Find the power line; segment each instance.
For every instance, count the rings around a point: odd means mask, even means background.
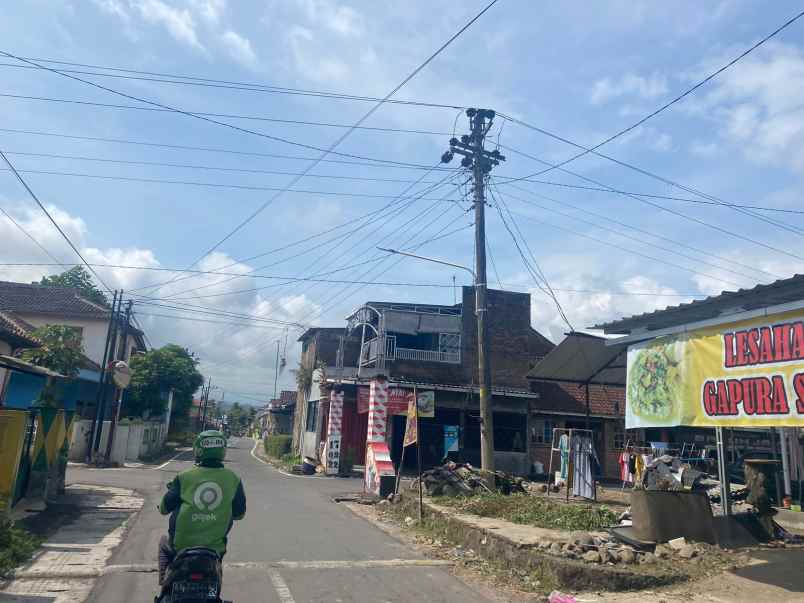
[[[503,178],[495,178],[498,185],[511,184],[518,181],[572,189],[613,193],[626,196],[633,195],[649,198],[724,207],[750,209],[764,211],[804,215],[804,210],[791,209],[729,203],[721,203],[699,199],[646,193],[599,187],[588,186],[518,177]],[[501,144],[500,147],[515,153],[521,152]]]
[[[597,144],[557,164],[549,169],[534,175],[542,174],[567,164],[590,153],[621,136],[633,130],[680,101],[725,71],[804,16],[804,11],[797,14],[753,45],[691,87],[636,122]],[[503,118],[517,123],[519,121],[501,114]]]
[[[393,209],[384,222],[377,228],[382,228],[394,215],[404,211],[422,198],[427,193],[436,190],[449,181],[454,177],[448,175],[438,182],[413,195],[407,196],[408,192],[417,184],[426,177],[429,172],[424,172],[419,178],[407,187],[391,201],[373,214],[378,215],[388,209],[398,205],[403,201],[408,201],[401,206]],[[310,248],[274,263],[261,266],[249,270],[244,274],[251,274],[263,269],[286,262],[306,254],[340,239],[341,243],[337,243],[329,252],[330,253],[348,238],[367,226],[371,223],[366,221],[347,232],[330,239]],[[238,277],[233,277],[213,283],[169,295],[169,297],[186,294],[228,282]],[[321,256],[306,267],[305,270],[313,267],[326,256]]]
[[[130,165],[154,167],[164,167],[195,170],[229,172],[237,173],[291,176],[296,176],[300,173],[277,170],[271,170],[247,168],[236,168],[219,166],[150,161],[113,159],[98,157],[14,151],[6,151],[7,155],[71,160],[126,165]],[[416,181],[407,179],[381,178],[328,174],[307,174],[307,178],[316,178],[353,181],[378,182],[400,184],[408,184]],[[428,184],[436,183],[434,181],[421,181],[421,183]]]
[[[643,198],[636,194],[624,193],[628,197],[666,212],[740,240],[743,244],[748,242],[778,253],[804,261],[804,257],[746,236],[745,234],[733,232],[727,229],[707,222],[703,220]],[[564,168],[557,168],[561,171],[587,182],[606,188],[612,192],[617,190],[601,182]],[[521,151],[514,151],[516,153],[545,165],[552,166],[553,164]],[[704,195],[684,186],[684,189],[697,194]],[[513,180],[508,180],[504,184],[510,184]],[[666,182],[681,187],[671,181]],[[755,217],[764,219],[761,215]],[[643,170],[633,167],[639,171]],[[657,175],[656,178],[663,179]],[[616,162],[621,162],[611,159]]]
[[[738,265],[774,278],[779,279],[784,277],[764,270],[735,262],[731,259],[716,255],[710,252],[645,230],[570,203],[559,201],[527,190],[513,185],[516,189],[562,206],[566,206],[592,215],[601,219],[670,243],[678,247],[689,249],[708,257],[717,259],[728,264]],[[661,246],[656,244],[621,232],[616,229],[610,228],[583,218],[562,212],[516,196],[509,193],[508,196],[519,201],[563,216],[575,221],[585,223],[595,227],[635,241],[685,258],[745,278],[751,282],[755,281],[756,277],[679,252],[675,249]],[[729,283],[738,287],[738,283]]]
[[[45,207],[2,150],[0,150],[0,156],[14,175],[38,206],[80,259],[83,263],[105,288],[111,293],[111,289],[87,262],[86,260],[78,249],[55,220],[49,211]]]
[[[69,73],[162,83],[168,83],[237,90],[316,97],[369,102],[378,102],[381,98],[375,97],[342,93],[241,82],[200,77],[95,65],[58,60],[29,57],[21,57],[32,62],[55,64],[136,74],[155,77],[136,77],[98,72],[90,72],[62,69],[65,73]],[[390,104],[413,106],[428,108],[438,108],[463,110],[465,107],[440,103],[402,99],[390,99],[386,101]],[[0,66],[28,69],[36,69],[32,66],[4,63]],[[176,78],[176,81],[155,78]]]
[[[238,150],[225,148],[170,144],[115,138],[84,136],[42,131],[6,128],[0,128],[0,132],[62,138],[93,142],[99,142],[150,147],[184,151],[188,150],[193,151],[226,154],[298,161],[314,161],[315,157]],[[430,170],[434,169],[423,165],[399,163],[386,164],[378,163],[374,159],[367,161],[357,161],[345,159],[323,159],[320,163],[330,163],[374,168],[420,170]],[[456,172],[454,168],[437,167],[434,171],[443,171]]]
[[[679,183],[629,163],[596,151],[589,151],[594,155],[641,174],[685,191],[715,202],[740,213],[798,235],[803,236],[802,230],[755,213],[749,210],[740,208],[736,204],[730,203],[716,197]],[[511,118],[513,122],[580,149],[587,149],[583,146],[546,130],[519,120]],[[541,162],[551,168],[572,173],[549,162]],[[763,246],[787,255],[788,253],[766,245],[758,243]],[[664,210],[681,216],[682,214],[656,204]],[[625,195],[630,197],[639,199],[643,202],[648,202],[635,195]],[[705,225],[705,222],[685,216],[687,218]],[[537,176],[549,170],[544,170],[530,175]],[[583,178],[592,182],[596,182],[595,180]]]
[[[274,191],[310,195],[366,198],[389,199],[397,199],[399,195],[368,193],[297,189],[288,190],[283,187],[273,187],[254,185],[241,185],[228,183],[160,179],[154,178],[115,176],[78,172],[68,172],[49,170],[20,169],[19,172],[28,174],[84,178],[128,182],[134,182],[215,188],[225,188],[237,190],[260,191]],[[455,202],[459,201],[446,199],[443,201],[451,201]],[[0,171],[10,171],[1,168]]]
[[[244,328],[254,328],[276,330],[283,330],[285,326],[276,326],[252,324],[234,321],[219,321],[194,317],[146,312],[139,312],[139,316],[144,316],[171,319],[174,320],[182,320],[203,323],[236,326]]]
[[[315,234],[267,251],[244,258],[238,259],[231,263],[223,266],[219,270],[231,267],[243,263],[255,260],[309,241],[354,223],[356,223],[381,213],[386,209],[394,205],[395,200],[376,210],[374,210],[363,215],[349,220],[333,227],[326,229]],[[159,286],[160,284],[175,283],[190,277],[184,277],[162,283],[158,283],[134,289],[133,291],[138,291]],[[291,256],[282,261],[306,254],[307,250],[305,252]],[[405,190],[398,199],[405,199],[404,194]],[[250,274],[263,267],[249,271]],[[320,247],[320,245],[316,245],[312,249]]]
[[[420,72],[456,39],[493,6],[500,0],[493,0],[454,34],[422,63],[417,67],[393,89],[379,101],[362,117],[345,132],[327,149],[317,149],[323,153],[305,169],[301,175],[294,178],[285,189],[291,189],[303,176],[317,166],[320,161],[332,152],[358,127],[374,114],[381,106]],[[172,110],[194,118],[250,133],[255,132],[238,126],[203,116],[121,92],[99,84],[40,64],[4,51],[0,51],[5,56],[43,69],[129,99],[138,101],[149,105]],[[281,190],[264,203],[255,211],[250,214],[233,229],[190,264],[190,268],[225,242],[250,222],[282,194]],[[279,138],[261,134],[266,137],[279,140]],[[363,157],[356,157],[360,159],[367,159]]]
[[[161,113],[175,113],[174,110],[158,107],[145,107],[134,105],[107,103],[77,99],[73,99],[5,93],[0,93],[0,98],[70,104],[110,109],[141,111]],[[194,115],[206,117],[232,119],[273,123],[288,125],[321,127],[347,129],[352,127],[346,124],[327,122],[319,122],[308,120],[295,120],[257,115],[253,115],[210,112],[206,111],[186,110]],[[417,130],[400,128],[365,126],[359,126],[353,129],[385,133],[401,133],[423,135],[447,135],[449,133],[424,130]]]
[[[60,266],[66,265],[63,263],[46,249],[33,235],[13,218],[4,208],[0,207],[0,212],[19,230],[29,239],[46,255]]]

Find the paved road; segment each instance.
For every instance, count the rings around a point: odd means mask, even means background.
[[[252,439],[233,440],[227,455],[227,465],[241,475],[248,498],[248,511],[245,520],[236,523],[231,533],[226,563],[234,564],[224,572],[224,597],[239,603],[385,602],[422,601],[452,603],[486,600],[449,573],[446,568],[430,564],[415,552],[342,506],[331,502],[331,495],[360,489],[360,480],[350,480],[286,476],[251,456]],[[68,482],[101,484],[135,489],[146,498],[145,506],[132,523],[129,533],[110,561],[112,565],[154,564],[159,536],[166,531],[167,521],[155,509],[166,485],[176,473],[192,466],[187,453],[161,468],[106,470],[68,469]],[[100,577],[88,601],[100,603],[115,601],[150,601],[155,593],[157,577],[154,573],[119,571]]]

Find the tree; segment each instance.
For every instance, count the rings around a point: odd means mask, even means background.
[[[82,336],[77,330],[71,327],[59,325],[46,325],[37,329],[33,333],[42,343],[42,347],[26,349],[21,352],[20,357],[26,361],[57,372],[69,377],[74,377],[78,375],[83,358]]]
[[[174,390],[172,413],[176,416],[185,415],[191,403],[193,395],[205,381],[197,367],[198,361],[183,347],[174,344],[170,344],[132,357],[130,362],[131,374],[131,382],[124,401],[124,408],[128,416],[141,416],[147,411],[154,415],[163,413],[167,404],[164,397],[170,389]]]
[[[89,272],[83,266],[75,266],[60,274],[43,277],[40,282],[41,285],[57,287],[71,287],[79,290],[82,296],[89,300],[107,307],[109,306],[108,300],[102,291],[95,285]]]

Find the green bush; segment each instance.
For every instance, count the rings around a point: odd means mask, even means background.
[[[5,576],[12,570],[19,565],[29,560],[41,541],[38,537],[34,536],[22,528],[14,526],[11,522],[0,518],[0,576]]]
[[[292,447],[292,437],[289,435],[269,435],[264,438],[264,449],[267,456],[278,459],[290,454]]]

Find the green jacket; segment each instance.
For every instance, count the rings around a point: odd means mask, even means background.
[[[190,547],[208,547],[223,555],[226,551],[227,537],[234,520],[242,519],[246,511],[246,500],[244,490],[239,477],[235,473],[219,464],[195,467],[179,474],[168,485],[168,492],[163,496],[160,506],[160,512],[165,515],[170,513],[169,530],[171,545],[177,552]]]

